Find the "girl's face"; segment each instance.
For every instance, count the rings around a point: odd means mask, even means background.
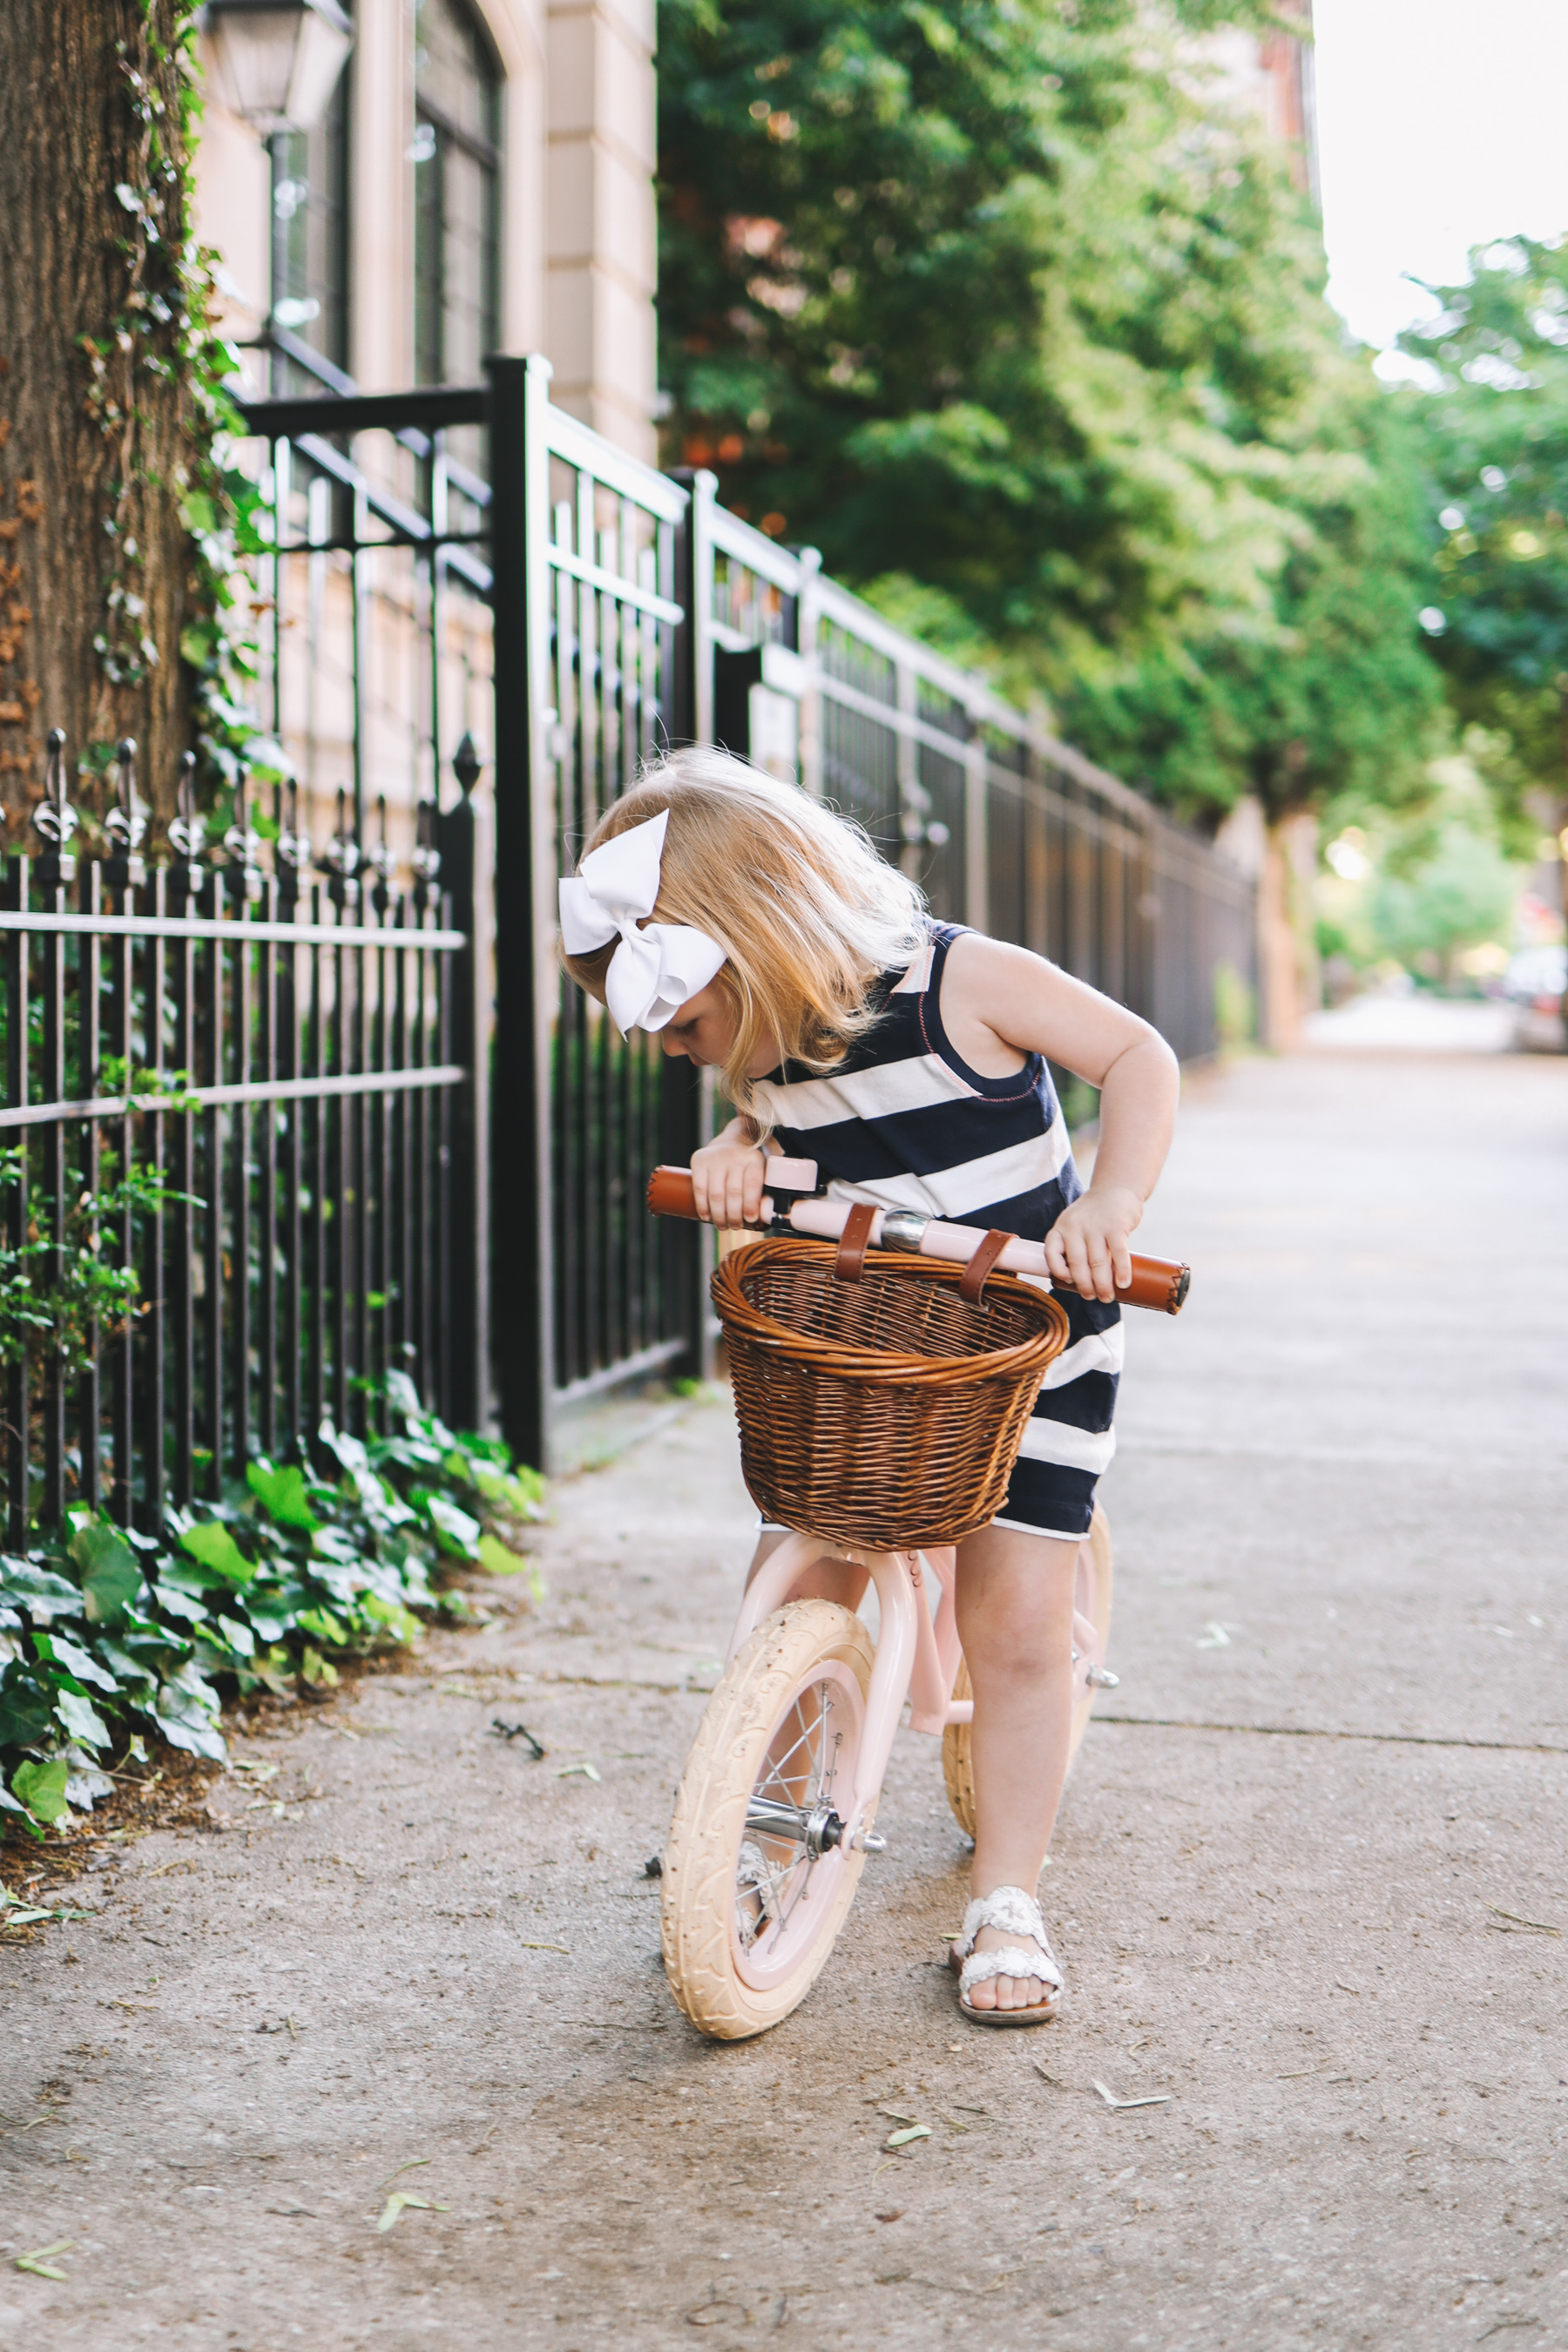
[[[689,999],[685,1006],[658,1034],[663,1052],[669,1056],[684,1056],[699,1066],[722,1066],[728,1058],[736,1036],[736,1023],[731,1003],[716,980]],[[780,1051],[775,1042],[764,1039],[743,1072],[748,1078],[762,1078],[779,1065]]]

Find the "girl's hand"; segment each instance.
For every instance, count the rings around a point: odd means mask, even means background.
[[[693,1154],[690,1165],[698,1216],[721,1229],[730,1230],[759,1222],[765,1184],[766,1154],[761,1148],[727,1132]]]
[[[1131,1278],[1130,1238],[1142,1218],[1144,1203],[1131,1187],[1093,1185],[1058,1218],[1045,1240],[1045,1249],[1053,1281],[1075,1287],[1080,1296],[1110,1303],[1117,1286],[1126,1288]]]

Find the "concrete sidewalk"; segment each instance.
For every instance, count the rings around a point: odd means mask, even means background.
[[[1066,2017],[1040,2032],[987,2035],[958,2020],[941,1940],[962,1911],[964,1862],[931,1741],[902,1735],[879,1821],[891,1851],[868,1869],[837,1954],[805,2007],[761,2042],[705,2045],[673,2011],[658,1965],[657,1888],[644,1879],[734,1605],[751,1522],[724,1402],[692,1406],[607,1468],[557,1488],[544,1607],[427,1643],[417,1664],[237,1749],[281,1767],[262,1807],[244,1774],[219,1783],[220,1834],[149,1836],[127,1856],[97,1920],[1,1957],[5,2255],[69,2238],[66,2281],[0,2277],[0,2341],[93,2352],[167,2335],[193,2347],[648,2345],[870,2344],[1171,2351],[1568,2342],[1568,2228],[1564,2224],[1568,1546],[1563,1541],[1568,1068],[1554,1060],[1315,1055],[1197,1082],[1144,1242],[1194,1261],[1194,1299],[1180,1323],[1135,1318],[1109,1507],[1117,1540],[1116,1693],[1089,1731],[1043,1888],[1070,1989]],[[884,2156],[889,2109],[933,2127],[907,2154]],[[374,2228],[393,2189],[429,2200]],[[1095,2086],[1165,2105],[1112,2110]],[[525,1722],[549,1755],[492,1729]]]

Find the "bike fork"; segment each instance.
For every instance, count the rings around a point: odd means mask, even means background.
[[[878,1593],[880,1622],[854,1787],[845,1793],[845,1814],[829,1824],[806,1821],[789,1824],[784,1833],[876,1853],[884,1847],[872,1827],[885,1772],[906,1697],[913,1697],[913,1727],[939,1734],[947,1722],[969,1718],[971,1706],[950,1698],[959,1654],[952,1612],[951,1550],[927,1560],[917,1551],[878,1551],[857,1546],[832,1545],[814,1536],[792,1535],[760,1567],[745,1595],[729,1652],[731,1659],[760,1623],[786,1603],[795,1584],[821,1559],[858,1566],[869,1575]],[[931,1573],[942,1593],[935,1630],[926,1602],[923,1575]]]

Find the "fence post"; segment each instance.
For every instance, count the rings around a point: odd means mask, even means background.
[[[451,1055],[468,1074],[453,1104],[448,1196],[453,1228],[449,1246],[449,1289],[446,1306],[450,1394],[441,1402],[443,1416],[463,1428],[484,1429],[489,1413],[489,990],[492,950],[487,827],[471,797],[481,766],[470,736],[465,734],[450,764],[462,793],[458,804],[437,816],[440,889],[449,907],[451,924],[465,934],[468,944],[449,963]]]
[[[550,1104],[559,984],[553,962],[558,830],[546,732],[556,718],[550,691],[548,362],[538,357],[489,359],[493,620],[496,650],[494,778],[496,925],[492,1150],[505,1207],[494,1235],[494,1309],[502,1433],[522,1461],[547,1467],[553,1377],[553,1274]]]
[[[673,743],[711,744],[714,740],[715,706],[714,641],[712,627],[714,562],[711,520],[718,478],[706,468],[677,467],[670,474],[689,494],[685,518],[676,530],[674,597],[683,607],[685,617],[678,632],[669,735]]]

